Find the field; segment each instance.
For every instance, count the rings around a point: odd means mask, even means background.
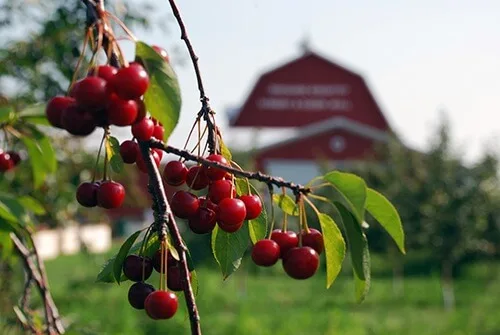
[[[455,282],[457,307],[454,311],[443,311],[439,276],[407,277],[403,280],[402,294],[394,294],[393,277],[374,274],[371,291],[363,304],[359,305],[354,302],[353,291],[348,268],[328,291],[325,287],[324,273],[317,274],[313,280],[294,281],[284,275],[280,265],[255,273],[254,268],[246,260],[239,271],[223,283],[216,266],[204,266],[197,270],[200,283],[197,299],[201,316],[203,333],[210,335],[237,334],[241,335],[294,334],[411,335],[444,334],[448,335],[475,334],[493,335],[500,334],[500,320],[498,316],[500,289],[500,265],[492,263],[476,264],[468,267],[461,278]],[[151,334],[189,334],[189,324],[184,305],[173,319],[166,321],[150,321],[143,311],[134,310],[127,303],[128,281],[120,286],[94,283],[95,276],[105,256],[80,255],[64,256],[46,264],[54,297],[62,314],[70,323],[69,334],[118,334],[122,335]],[[155,276],[153,283],[158,282]]]

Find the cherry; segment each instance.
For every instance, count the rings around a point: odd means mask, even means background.
[[[218,210],[218,206],[209,199],[208,199],[205,197],[199,197],[200,205],[200,207],[204,207],[213,210],[216,214]]]
[[[45,112],[48,120],[51,125],[58,128],[64,128],[61,120],[63,111],[71,104],[75,103],[75,99],[71,97],[61,96],[56,96],[51,99],[47,104]]]
[[[168,319],[174,316],[177,310],[178,306],[178,299],[176,295],[172,292],[166,291],[154,291],[148,295],[145,301],[145,309],[147,314],[153,319]]]
[[[183,287],[181,279],[181,274],[180,267],[178,266],[174,266],[172,267],[168,267],[167,272],[167,286],[170,290],[175,291],[183,291]],[[191,280],[191,273],[189,273],[188,275],[190,282]]]
[[[208,186],[209,182],[209,180],[205,172],[205,170],[202,166],[196,165],[191,167],[190,167],[186,176],[186,182],[189,187],[194,190],[199,190],[203,189]]]
[[[76,82],[71,89],[71,96],[73,96],[78,104],[84,108],[93,109],[97,109],[106,106],[110,97],[110,93],[107,86],[107,81],[102,78],[94,76],[86,77]]]
[[[7,171],[13,168],[14,167],[14,163],[9,154],[5,152],[0,152],[0,171],[3,172]]]
[[[102,66],[95,67],[90,70],[88,74],[88,76],[93,76],[97,75],[98,77],[102,78],[108,82],[111,81],[111,80],[118,71],[119,70],[115,67],[108,65],[100,65]]]
[[[324,242],[322,234],[317,230],[313,228],[309,228],[309,232],[308,234],[305,230],[301,232],[302,238],[302,244],[303,246],[307,246],[312,248],[319,254],[323,253],[324,247]]]
[[[183,184],[185,182],[188,170],[184,163],[177,161],[169,161],[165,166],[163,176],[167,184],[174,186],[178,186]]]
[[[155,125],[152,137],[154,137],[159,140],[162,141],[164,140],[164,127],[159,125]]]
[[[296,233],[292,231],[287,231],[285,232],[281,230],[277,229],[276,229],[272,232],[271,237],[271,239],[275,241],[280,247],[280,256],[282,259],[290,249],[298,246],[299,239]]]
[[[287,253],[285,258],[283,258],[283,267],[286,273],[291,277],[295,279],[305,279],[309,278],[313,276],[317,270],[319,266],[319,256],[313,248],[305,246],[307,247],[295,247],[290,249]]]
[[[128,292],[128,300],[131,306],[137,309],[144,309],[144,304],[146,299],[149,294],[155,291],[155,289],[152,285],[142,282],[135,282],[130,288]]]
[[[234,198],[224,198],[218,205],[217,218],[217,222],[221,223],[225,226],[232,225],[237,225],[243,222],[246,216],[246,209],[244,203],[240,199]]]
[[[128,255],[125,259],[123,263],[123,272],[127,278],[133,281],[137,282],[141,281],[146,280],[151,276],[153,269],[152,262],[150,258],[136,255]],[[143,271],[144,273],[144,279],[143,276]]]
[[[77,104],[73,103],[66,108],[62,113],[61,118],[61,123],[64,129],[65,129],[71,134],[77,136],[86,136],[91,134],[95,130],[96,126],[95,120],[93,115],[91,112],[84,110]]]
[[[125,140],[127,141],[122,142],[120,146],[120,154],[125,164],[132,164],[136,162],[137,158],[140,153],[138,144],[134,141],[130,140]]]
[[[230,180],[216,180],[210,184],[208,192],[208,196],[213,203],[217,204],[224,199],[234,197],[236,196],[236,190],[233,184]]]
[[[274,241],[270,239],[264,239],[259,241],[253,246],[251,256],[254,263],[260,266],[266,266],[266,267],[274,265],[278,260],[280,256],[280,248],[278,244]]]
[[[139,152],[137,156],[136,163],[137,166],[140,171],[144,173],[148,173],[148,170],[145,162],[141,153]],[[151,151],[151,154],[156,165],[158,168],[160,165],[160,157],[156,151]]]
[[[181,218],[186,219],[196,214],[198,210],[199,206],[199,199],[193,194],[189,192],[180,190],[174,193],[171,200],[171,207],[173,212],[177,217]]]
[[[152,137],[154,130],[154,125],[152,120],[147,118],[143,118],[142,120],[132,125],[131,129],[133,136],[142,141],[147,141]]]
[[[159,53],[166,62],[169,62],[169,58],[168,54],[166,50],[156,45],[153,45],[152,47],[155,51]]]
[[[153,256],[152,261],[153,267],[159,274],[161,271],[161,266],[162,268],[161,261],[161,250],[157,250]],[[179,262],[179,261],[174,258],[167,248],[165,251],[167,258],[167,267],[177,266]],[[164,270],[163,273],[165,272]]]
[[[262,203],[258,195],[244,195],[239,197],[239,199],[243,201],[245,205],[247,214],[245,219],[247,220],[251,220],[257,218],[261,214],[262,210]]]
[[[128,67],[124,67],[119,69],[110,82],[113,89],[116,94],[121,98],[127,100],[137,99],[143,95],[146,91],[148,87],[149,83],[149,77],[147,73],[142,66],[138,63],[131,63]]]
[[[225,177],[226,175],[226,171],[218,168],[212,167],[207,167],[205,168],[207,176],[211,180],[219,180]],[[229,164],[227,160],[222,155],[214,154],[213,154],[208,156],[207,155],[206,159],[214,162],[220,163],[218,164],[229,166]]]
[[[117,95],[113,94],[111,97],[110,102],[107,109],[107,114],[109,123],[118,126],[128,126],[133,124],[137,118],[138,112],[138,108],[136,100],[124,100],[120,99]]]
[[[112,181],[103,181],[100,185],[97,191],[97,202],[99,206],[107,209],[116,208],[121,206],[124,200],[125,196],[125,190],[123,186],[119,183]]]
[[[218,225],[220,229],[228,233],[233,233],[239,230],[243,225],[243,221],[233,225],[226,224],[222,222],[217,222]]]
[[[146,116],[147,112],[145,104],[142,99],[137,99],[135,100],[138,107],[138,112],[137,117],[134,123],[137,123],[143,120]]]
[[[92,115],[94,119],[94,123],[99,127],[103,127],[103,128],[110,125],[110,123],[108,119],[108,114],[107,109],[103,108],[104,109],[95,110],[91,110],[90,112]]]
[[[98,184],[94,182],[82,182],[78,187],[76,193],[76,199],[82,206],[87,207],[93,207],[97,206],[97,192],[99,188]]]
[[[10,156],[10,158],[14,165],[15,166],[16,166],[21,162],[21,158],[19,154],[17,152],[13,151],[9,151],[7,152]]]
[[[160,162],[162,158],[164,153],[163,150],[156,148],[152,148],[154,149],[150,149],[154,152],[157,152],[155,153],[159,156]]]
[[[199,207],[199,208],[195,215],[190,217],[188,221],[188,225],[193,232],[197,234],[205,234],[211,232],[215,228],[216,222],[216,214],[213,210],[206,207]]]

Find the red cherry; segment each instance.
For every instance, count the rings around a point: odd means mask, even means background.
[[[90,182],[83,182],[78,186],[76,194],[76,198],[77,200],[82,206],[87,207],[93,207],[97,206],[97,191],[99,187],[100,186],[96,183]]]
[[[128,300],[131,306],[136,309],[144,309],[144,304],[146,299],[149,294],[155,291],[155,289],[152,285],[142,282],[135,282],[130,288],[128,292]]]
[[[218,222],[224,225],[235,225],[239,224],[245,220],[246,214],[246,209],[244,203],[240,199],[234,198],[225,198],[218,204],[217,219]]]
[[[21,162],[21,158],[19,154],[17,152],[13,151],[9,151],[6,153],[10,155],[11,162],[12,161],[14,165],[15,166],[16,166]]]
[[[118,71],[119,70],[115,67],[108,65],[103,65],[96,67],[93,68],[89,71],[88,76],[93,76],[97,75],[98,77],[102,78],[108,82],[111,81],[111,80]]]
[[[199,234],[205,234],[211,232],[215,228],[216,222],[216,213],[212,210],[208,208],[204,207],[199,207],[197,213],[189,218],[188,224],[190,228],[194,233]]]
[[[116,208],[121,206],[124,200],[125,196],[125,190],[123,186],[119,183],[112,181],[103,181],[100,185],[97,191],[97,202],[99,206],[108,209]]]
[[[162,268],[161,261],[161,250],[157,250],[152,259],[153,268],[159,273],[161,272],[161,266]],[[167,267],[169,267],[178,266],[179,262],[179,261],[175,259],[169,251],[167,248],[165,251],[167,259]],[[164,270],[163,273],[165,272]]]
[[[128,255],[125,259],[123,263],[123,272],[127,278],[131,280],[136,282],[143,281],[147,280],[151,275],[153,270],[152,262],[149,257],[144,257],[136,255]],[[143,276],[143,271],[144,273],[144,279]]]
[[[147,141],[152,137],[154,130],[154,125],[151,119],[145,118],[140,121],[132,125],[131,129],[133,136],[142,141]]]
[[[296,233],[292,231],[288,231],[284,232],[281,230],[277,229],[273,231],[271,235],[271,239],[275,241],[280,247],[280,256],[282,259],[290,249],[298,246],[299,239]]]
[[[317,230],[313,228],[309,228],[309,232],[308,234],[305,230],[301,232],[302,238],[302,244],[303,246],[307,246],[312,248],[319,254],[323,253],[324,247],[324,242],[322,234]]]
[[[168,319],[174,316],[177,310],[178,306],[178,299],[176,295],[172,292],[166,291],[154,291],[148,295],[145,301],[145,308],[147,315],[153,319]]]
[[[46,107],[46,111],[45,112],[48,120],[51,125],[58,128],[63,128],[62,122],[61,120],[63,111],[71,104],[75,103],[75,99],[71,97],[61,96],[56,96],[51,99],[48,103]]]
[[[159,140],[162,141],[164,140],[164,127],[159,125],[155,125],[152,137],[154,137]]]
[[[14,167],[14,163],[9,154],[5,152],[0,152],[0,171],[3,172],[7,171],[13,168]]]
[[[313,276],[317,270],[319,266],[319,256],[315,250],[311,248],[306,246],[307,247],[295,247],[290,249],[287,253],[285,258],[283,258],[283,267],[286,273],[291,277],[295,279],[305,279],[309,278]]]
[[[208,196],[213,203],[217,204],[224,199],[234,197],[236,196],[236,190],[233,184],[230,180],[216,180],[210,184],[208,192]]]
[[[138,108],[137,104],[135,100],[124,100],[120,99],[117,95],[113,94],[111,97],[110,102],[107,108],[107,114],[109,123],[118,126],[128,126],[133,124],[137,118],[138,112]]]
[[[183,184],[186,180],[186,175],[187,177],[188,170],[184,163],[177,161],[169,161],[165,166],[163,176],[167,184],[174,186],[179,186]]]
[[[173,291],[183,291],[183,287],[181,279],[181,274],[180,267],[178,266],[174,266],[172,267],[168,267],[167,272],[167,288]],[[191,280],[191,273],[189,273],[188,275],[190,282]]]
[[[219,180],[225,177],[227,172],[218,168],[212,167],[207,167],[205,168],[207,176],[211,180]],[[229,166],[229,164],[227,160],[221,155],[214,154],[207,156],[206,159],[215,162],[220,163],[218,164]]]
[[[233,233],[239,230],[243,225],[243,221],[239,223],[234,225],[229,225],[222,222],[217,222],[217,224],[221,230],[222,230],[228,233]]]
[[[253,246],[251,256],[254,263],[260,266],[264,266],[266,267],[274,265],[278,260],[280,256],[280,250],[279,246],[275,241],[268,239],[264,239],[259,241]]]
[[[209,182],[209,180],[205,172],[205,169],[201,166],[196,165],[189,168],[186,178],[186,184],[191,188],[194,190],[199,190],[203,189],[208,186]]]
[[[199,206],[199,199],[193,194],[189,192],[180,190],[174,193],[171,200],[171,205],[172,211],[176,216],[180,218],[187,219],[197,213]]]
[[[158,46],[154,45],[153,44],[152,48],[161,55],[166,62],[169,62],[169,58],[168,54],[166,50]]]
[[[95,130],[96,126],[95,120],[93,114],[90,112],[82,109],[78,104],[75,103],[68,106],[63,112],[61,116],[61,123],[64,128],[71,134],[77,136],[86,136],[91,134]]]
[[[143,120],[146,116],[147,112],[146,107],[144,101],[140,99],[136,99],[135,101],[136,101],[138,108],[138,112],[137,117],[134,123],[137,123]]]
[[[209,199],[208,199],[205,197],[199,197],[200,205],[200,207],[204,207],[210,209],[216,213],[217,213],[218,209],[218,206]]]
[[[154,152],[156,152],[159,157],[160,160],[160,162],[163,157],[163,153],[164,154],[163,150],[155,148],[152,148],[154,149],[150,149]]]
[[[143,95],[146,91],[148,87],[149,83],[149,77],[147,73],[141,65],[137,63],[131,64],[127,67],[124,67],[119,69],[110,82],[114,92],[121,98],[125,100],[132,100],[137,99]]]
[[[245,205],[247,213],[245,220],[251,220],[256,218],[261,214],[262,210],[262,203],[258,195],[244,195],[239,197],[239,199],[243,201]]]
[[[107,81],[99,77],[92,76],[90,77],[86,77],[76,82],[71,89],[71,96],[73,96],[78,104],[84,108],[93,109],[98,109],[106,106],[108,102],[110,97],[110,93],[107,85]]]
[[[134,141],[130,140],[125,140],[127,141],[122,142],[120,146],[120,154],[125,164],[132,164],[136,162],[137,158],[140,153],[138,144]]]
[[[141,153],[139,152],[136,159],[136,164],[139,170],[144,173],[148,173],[148,170],[145,162]],[[151,151],[151,154],[157,167],[161,166],[160,165],[160,158],[157,152],[153,151]]]

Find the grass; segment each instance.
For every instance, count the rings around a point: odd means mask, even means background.
[[[288,278],[283,272],[279,264],[270,269],[260,269],[256,272],[246,259],[241,269],[224,283],[215,265],[198,268],[199,288],[197,299],[204,335],[236,334],[241,335],[324,334],[375,335],[438,335],[500,334],[500,319],[497,314],[500,304],[497,299],[500,295],[500,264],[483,263],[469,267],[462,278],[455,282],[457,307],[454,311],[446,312],[442,307],[439,277],[435,276],[405,278],[403,282],[403,294],[394,294],[392,277],[373,277],[371,290],[365,302],[359,305],[354,302],[352,282],[347,268],[329,290],[325,290],[325,275],[319,272],[312,280],[296,281]],[[127,298],[128,282],[118,285],[94,283],[95,275],[106,256],[73,255],[63,256],[46,264],[53,295],[62,315],[71,323],[67,334],[131,335],[142,334],[189,334],[189,323],[181,295],[179,312],[173,319],[165,321],[152,321],[141,311],[135,310],[128,305]],[[157,276],[150,281],[157,285]]]

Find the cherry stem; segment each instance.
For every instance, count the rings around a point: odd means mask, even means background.
[[[78,72],[79,69],[84,56],[91,33],[92,27],[88,27],[85,34],[85,37],[82,49],[82,51],[76,65],[72,79],[69,86],[67,90],[67,95],[69,95],[69,93],[73,85],[76,80]]]
[[[106,132],[105,130],[101,141],[101,142],[99,146],[96,162],[94,168],[93,176],[92,181],[92,183],[94,183],[96,178],[97,170],[100,157],[101,153],[105,138],[106,138]]]
[[[139,253],[143,258],[142,271],[142,281],[145,281],[145,263],[146,259],[144,253],[144,246],[146,241],[148,240],[152,225],[150,225],[147,229],[145,233],[144,237],[142,241]]]
[[[267,184],[271,201],[271,223],[269,232],[268,237],[270,240],[275,223],[275,212],[274,207],[273,196],[274,192],[273,185],[269,183],[270,184]]]

